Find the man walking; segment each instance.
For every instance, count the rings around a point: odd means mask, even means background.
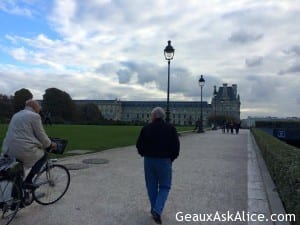
[[[138,152],[144,159],[144,167],[146,186],[151,206],[151,213],[154,220],[157,224],[161,224],[161,215],[171,187],[172,173],[172,162],[179,156],[180,144],[176,129],[171,125],[164,121],[165,113],[161,107],[155,107],[151,113],[151,123],[143,127],[138,138],[136,145]]]

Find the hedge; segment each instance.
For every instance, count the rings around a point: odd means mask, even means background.
[[[272,121],[256,121],[255,126],[257,128],[299,128],[300,126],[300,121],[294,121],[278,120],[274,120]]]
[[[284,206],[287,213],[296,215],[296,220],[295,225],[300,225],[300,149],[289,145],[281,141],[259,129],[255,128],[251,130],[259,147],[261,151],[270,173],[273,180],[278,190],[279,194]]]

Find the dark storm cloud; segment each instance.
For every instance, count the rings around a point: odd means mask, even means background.
[[[243,44],[257,41],[263,38],[264,35],[263,34],[259,34],[247,32],[242,30],[238,30],[240,31],[233,32],[229,38],[227,39],[231,42],[233,42]]]
[[[130,71],[125,69],[122,69],[118,71],[117,74],[119,78],[119,82],[120,84],[124,84],[129,83],[132,75]]]

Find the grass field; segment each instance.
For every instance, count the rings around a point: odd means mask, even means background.
[[[52,137],[56,137],[66,139],[69,141],[66,151],[70,150],[79,149],[87,150],[100,151],[112,148],[124,146],[134,145],[142,126],[113,126],[91,125],[54,125],[52,126],[46,126],[45,129],[48,135]],[[0,124],[0,142],[1,146],[7,129],[7,125]],[[178,127],[177,130],[179,131],[192,130],[194,127]]]

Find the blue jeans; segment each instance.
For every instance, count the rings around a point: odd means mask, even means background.
[[[171,187],[172,173],[172,161],[168,158],[158,158],[144,157],[144,166],[145,178],[147,190],[151,205],[151,209],[160,215],[161,215]]]

